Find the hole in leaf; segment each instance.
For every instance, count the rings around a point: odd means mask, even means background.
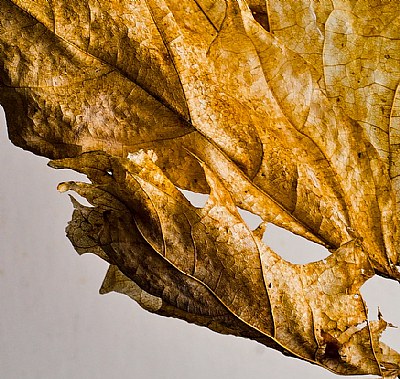
[[[357,329],[360,330],[361,330],[367,326],[367,324],[368,326],[367,321],[364,321],[362,322],[357,325]]]
[[[188,190],[184,190],[177,187],[178,189],[193,206],[199,208],[203,208],[205,205],[209,197],[209,194],[205,194],[193,192]]]
[[[242,209],[238,207],[237,208],[238,212],[249,228],[250,230],[254,230],[261,224],[263,220],[257,215],[253,214],[253,213]]]
[[[52,174],[59,184],[60,183],[72,181],[85,183],[90,184],[91,182],[86,175],[78,172],[71,169],[58,169],[56,170],[52,169]],[[78,202],[84,206],[92,208],[95,207],[87,201],[87,199],[72,190],[68,190],[67,193],[73,196]]]
[[[324,259],[330,255],[329,251],[324,247],[286,230],[273,224],[269,223],[263,236],[263,242],[282,257],[285,260],[295,264],[305,264],[315,262]]]
[[[93,208],[95,207],[91,204],[90,204],[88,200],[77,193],[73,191],[69,191],[66,193],[69,193],[71,195],[82,205],[89,208]]]
[[[53,173],[59,183],[71,181],[86,183],[90,184],[91,182],[86,175],[69,169],[62,169],[56,170],[52,169]],[[95,207],[87,201],[88,200],[71,189],[65,193],[72,195],[80,204],[87,207],[92,208]]]
[[[378,320],[378,309],[379,309],[384,320],[400,328],[400,309],[398,301],[397,302],[398,296],[399,283],[376,275],[368,280],[361,288],[361,294],[367,305],[368,311],[368,318],[370,321],[374,320]],[[387,326],[389,327],[382,333],[381,341],[398,351],[400,350],[400,329]]]

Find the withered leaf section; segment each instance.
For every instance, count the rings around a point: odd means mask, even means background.
[[[399,3],[392,1],[344,1],[312,0],[280,1],[210,0],[60,1],[0,0],[0,103],[5,108],[10,139],[17,145],[51,159],[51,167],[72,169],[86,174],[92,183],[67,182],[59,185],[61,191],[73,190],[93,204],[85,207],[72,198],[75,210],[66,232],[78,253],[94,253],[111,264],[100,292],[118,291],[129,296],[150,312],[181,318],[216,331],[245,337],[343,375],[374,374],[393,379],[400,373],[400,355],[378,340],[388,323],[382,319],[367,322],[367,309],[359,289],[375,273],[399,281],[399,181],[399,98],[397,88],[400,74]],[[327,247],[332,254],[324,260],[297,266],[284,260],[262,241],[262,230],[270,222]],[[190,204],[178,189],[210,194],[206,205],[199,209]],[[263,225],[251,231],[237,211],[237,206],[262,217]]]

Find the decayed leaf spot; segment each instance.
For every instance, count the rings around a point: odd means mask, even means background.
[[[379,340],[388,323],[384,317],[368,321],[367,307],[359,289],[376,274],[399,282],[400,220],[399,148],[400,2],[394,1],[269,0],[265,2],[249,0],[171,0],[34,2],[27,0],[0,1],[0,102],[6,113],[10,138],[17,145],[50,159],[53,168],[70,168],[87,175],[92,183],[66,182],[58,187],[64,191],[72,190],[88,200],[90,207],[73,199],[74,213],[66,231],[78,254],[95,253],[111,265],[100,292],[116,291],[127,294],[152,313],[180,318],[219,332],[250,338],[289,355],[303,359],[344,375],[371,374],[394,379],[400,372],[400,355]],[[290,256],[269,237],[273,229],[285,234],[283,242],[291,252]],[[208,194],[198,203],[191,193]],[[307,240],[306,254],[296,254]]]

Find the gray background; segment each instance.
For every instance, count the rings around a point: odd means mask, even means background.
[[[65,236],[64,229],[71,216],[72,207],[67,195],[58,193],[55,186],[61,181],[83,178],[72,171],[57,171],[46,167],[47,160],[15,147],[7,139],[4,116],[0,107],[0,158],[2,173],[0,199],[0,379],[30,378],[51,379],[91,378],[184,379],[217,378],[221,379],[258,378],[337,378],[337,376],[309,363],[286,357],[255,342],[230,336],[223,336],[182,321],[153,315],[143,310],[126,296],[113,293],[100,297],[98,291],[108,265],[93,255],[78,256]],[[380,278],[374,278],[363,287],[362,291],[369,304],[371,319],[376,319],[377,303],[387,320],[400,325],[399,285]],[[278,253],[295,264],[323,258],[326,253],[303,240],[271,226],[268,230],[267,241]],[[384,333],[384,340],[400,351],[400,334],[397,328]],[[257,219],[248,221],[256,225]]]

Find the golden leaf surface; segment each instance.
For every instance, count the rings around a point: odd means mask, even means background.
[[[92,184],[70,182],[59,185],[62,191],[72,190],[87,198],[93,207],[85,207],[73,199],[75,211],[66,232],[78,253],[93,252],[111,264],[100,292],[117,291],[128,295],[149,311],[180,318],[220,332],[251,338],[287,354],[315,363],[341,375],[372,374],[393,378],[400,374],[400,355],[378,340],[387,321],[368,321],[367,308],[358,290],[375,273],[399,281],[399,244],[399,107],[400,39],[397,33],[400,5],[393,1],[334,1],[323,0],[279,1],[212,0],[58,1],[0,0],[0,103],[5,108],[10,138],[16,145],[52,159],[52,168],[71,168],[87,175]],[[326,260],[300,265],[288,263],[262,241],[262,227],[252,232],[238,213],[237,206],[261,217],[264,224],[273,223],[328,248],[332,254]],[[178,189],[210,194],[206,205],[199,209],[190,204]]]

